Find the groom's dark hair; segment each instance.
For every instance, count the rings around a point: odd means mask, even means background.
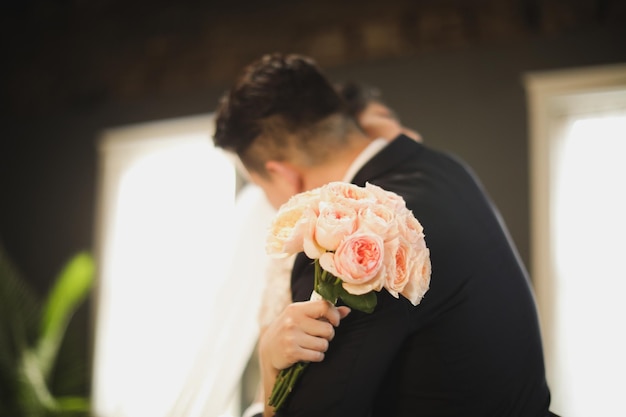
[[[348,115],[344,102],[333,85],[324,75],[312,59],[300,55],[269,54],[247,66],[234,85],[221,99],[216,112],[216,130],[214,136],[214,145],[236,153],[248,169],[263,175],[265,171],[264,164],[268,159],[281,160],[294,158],[293,149],[299,150],[295,162],[312,166],[329,156],[333,149],[345,142],[348,131],[356,127]]]

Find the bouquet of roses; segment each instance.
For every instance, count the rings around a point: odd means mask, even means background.
[[[429,252],[425,242],[423,228],[400,196],[368,183],[364,187],[342,182],[332,182],[322,187],[296,195],[281,207],[271,225],[266,250],[272,256],[281,257],[303,252],[315,262],[314,290],[311,299],[323,298],[335,305],[340,298],[347,306],[369,313],[374,311],[377,300],[375,292],[385,289],[397,299],[401,294],[414,305],[418,305],[429,287],[431,270]],[[280,371],[268,403],[277,410],[282,406],[307,364],[298,363]]]

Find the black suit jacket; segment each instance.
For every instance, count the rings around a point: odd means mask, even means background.
[[[361,186],[369,182],[401,195],[423,226],[432,264],[431,286],[422,302],[416,307],[402,297],[395,299],[384,290],[377,294],[378,304],[373,314],[354,311],[341,322],[323,362],[310,364],[280,416],[464,416],[547,416],[550,397],[545,379],[542,347],[535,305],[527,275],[505,230],[480,184],[466,167],[456,159],[428,148],[404,136],[400,136],[369,161],[357,174],[353,182]],[[296,259],[292,275],[292,293],[295,301],[309,300],[313,286],[312,261],[301,254]]]

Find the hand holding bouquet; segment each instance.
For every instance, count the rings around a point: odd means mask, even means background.
[[[302,251],[315,262],[314,298],[319,296],[335,305],[340,298],[349,307],[369,313],[374,311],[377,299],[375,293],[385,289],[397,299],[401,295],[415,305],[419,304],[430,285],[430,256],[424,238],[423,228],[400,196],[369,183],[364,187],[342,182],[332,182],[322,187],[296,195],[281,207],[272,223],[267,242],[267,253],[273,256],[288,256]],[[277,410],[283,405],[307,363],[299,363],[280,371],[268,403]]]

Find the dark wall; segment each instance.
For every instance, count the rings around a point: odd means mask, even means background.
[[[29,281],[43,294],[64,262],[76,251],[93,246],[98,159],[96,142],[101,131],[112,126],[212,112],[219,96],[242,66],[263,53],[278,51],[311,54],[337,81],[354,80],[376,85],[404,122],[420,132],[428,144],[458,155],[474,168],[501,211],[524,260],[529,267],[529,193],[527,112],[523,80],[525,72],[626,62],[626,2],[618,0],[503,0],[344,1],[242,1],[218,2],[112,1],[30,1],[5,2],[0,20],[2,28],[2,121],[0,128],[0,241]]]
[[[389,0],[383,5],[373,1],[246,1],[217,2],[111,1],[28,1],[4,2],[0,21],[3,30],[2,113],[0,159],[0,240],[25,274],[43,293],[63,262],[76,250],[92,247],[96,188],[98,134],[107,127],[213,111],[218,97],[241,67],[261,54],[274,51],[299,52],[313,56],[337,80],[355,79],[380,87],[385,98],[407,124],[421,132],[428,144],[458,154],[475,169],[503,214],[525,262],[529,264],[528,207],[528,143],[525,96],[522,79],[524,72],[626,62],[626,2],[615,0],[474,0],[418,1]]]

